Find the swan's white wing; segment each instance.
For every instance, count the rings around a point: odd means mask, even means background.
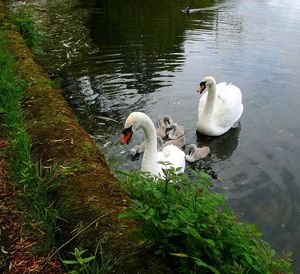
[[[220,127],[226,128],[228,127],[230,128],[237,121],[238,121],[242,114],[243,110],[242,99],[242,95],[240,89],[234,85],[230,84],[225,84],[227,83],[223,82],[217,85],[217,98],[213,113],[214,117],[215,124]]]
[[[181,167],[181,171],[179,172],[184,172],[185,168],[185,153],[177,147],[173,145],[169,145],[165,147],[164,148],[162,152],[158,152],[158,157],[160,162],[164,162],[169,163],[169,165],[175,168]],[[165,169],[166,167],[165,165],[161,164],[161,167]]]

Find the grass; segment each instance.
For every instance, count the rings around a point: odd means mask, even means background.
[[[12,13],[8,16],[8,18],[11,22],[17,26],[18,30],[22,35],[25,40],[28,47],[32,48],[36,51],[38,52],[40,48],[42,41],[42,34],[38,27],[37,26],[34,20],[33,21],[34,10],[28,7],[20,7],[22,8],[18,8],[16,12]]]
[[[57,220],[59,217],[58,208],[52,202],[51,196],[53,192],[59,184],[60,176],[57,168],[53,167],[46,168],[42,164],[35,162],[32,156],[32,145],[30,136],[27,132],[26,124],[23,115],[21,105],[22,100],[27,87],[27,83],[17,78],[14,73],[15,62],[11,55],[6,51],[4,42],[6,33],[0,30],[0,84],[1,90],[0,99],[1,121],[3,125],[7,130],[9,139],[11,144],[10,155],[8,155],[11,178],[23,191],[23,195],[20,200],[20,204],[22,208],[26,208],[26,223],[27,231],[39,241],[39,245],[36,246],[35,251],[39,253],[44,253],[55,247],[55,233],[57,230]]]
[[[173,171],[169,171],[166,180],[155,181],[149,174],[136,172],[130,173],[125,173],[126,179],[123,184],[125,189],[131,196],[133,200],[131,208],[126,212],[120,215],[121,218],[133,218],[139,220],[139,228],[134,235],[147,246],[155,249],[157,254],[174,261],[181,273],[291,273],[291,261],[289,256],[278,257],[268,243],[262,239],[262,235],[255,225],[241,223],[236,219],[235,215],[226,205],[223,196],[208,190],[209,181],[207,175],[195,173],[196,179],[192,180],[184,174],[176,175]]]

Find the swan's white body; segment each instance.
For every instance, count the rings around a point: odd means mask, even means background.
[[[240,89],[234,85],[223,82],[216,85],[215,79],[210,76],[204,78],[202,83],[208,88],[208,91],[204,93],[201,97],[199,102],[198,115],[197,131],[205,135],[212,136],[217,136],[221,135],[225,133],[239,120],[241,116],[243,111],[242,96]]]
[[[190,144],[188,147],[188,152],[186,156],[186,160],[189,162],[194,162],[204,158],[210,153],[210,149],[208,146],[198,147],[194,144]]]
[[[125,124],[125,131],[127,132],[131,130],[131,128],[133,132],[137,127],[141,127],[144,131],[145,143],[145,148],[142,161],[141,167],[141,171],[149,172],[156,176],[164,177],[163,169],[165,169],[169,167],[180,168],[180,172],[184,172],[185,166],[185,153],[175,146],[171,145],[164,147],[162,151],[160,152],[157,151],[157,140],[156,131],[153,123],[149,117],[145,114],[141,112],[132,112],[127,118]],[[160,162],[168,163],[168,165],[158,163]]]

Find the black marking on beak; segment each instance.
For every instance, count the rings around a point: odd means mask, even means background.
[[[200,88],[199,90],[200,94],[205,90],[206,86],[206,81],[204,81],[199,84]]]
[[[121,144],[125,145],[123,144],[126,144],[124,143],[129,144],[130,141],[133,134],[132,127],[133,126],[126,128],[122,131],[123,136],[121,140]]]

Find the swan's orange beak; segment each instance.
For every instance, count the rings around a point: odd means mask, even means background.
[[[202,93],[205,89],[206,87],[206,83],[205,82],[201,82],[199,86],[199,93],[202,94]]]
[[[124,143],[129,144],[130,141],[133,134],[133,132],[131,128],[132,127],[124,129],[122,133],[123,133],[122,139],[121,140],[121,144],[123,145],[126,144]]]

